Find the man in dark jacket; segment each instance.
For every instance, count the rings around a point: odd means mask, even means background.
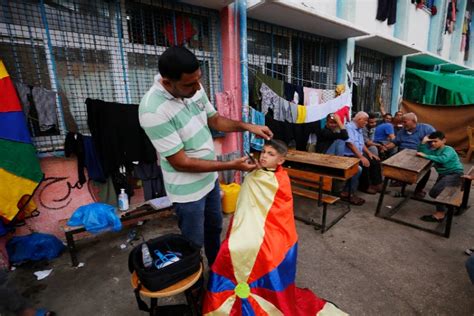
[[[332,113],[326,116],[326,126],[318,133],[317,138],[316,152],[319,153],[328,154],[332,155],[343,156],[346,144],[345,142],[349,137],[344,125],[341,121],[338,115]]]

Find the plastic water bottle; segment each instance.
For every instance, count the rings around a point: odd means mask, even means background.
[[[124,190],[122,187],[121,192],[118,197],[118,204],[119,210],[123,211],[127,211],[129,207],[128,195],[125,192],[125,188]]]
[[[143,243],[141,248],[143,264],[145,268],[148,268],[152,266],[153,260],[150,254],[149,249],[146,243]]]

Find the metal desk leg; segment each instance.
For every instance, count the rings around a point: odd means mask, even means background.
[[[376,210],[375,215],[376,216],[378,216],[379,213],[382,205],[387,186],[388,186],[389,178],[385,177],[383,184],[382,192],[380,194]]]
[[[460,207],[461,210],[467,209],[469,207],[468,204],[470,192],[471,187],[472,183],[472,180],[468,179],[464,179],[464,191],[462,201],[462,203]]]
[[[150,307],[149,312],[150,310],[150,316],[153,316],[158,315],[157,300],[157,298],[151,298],[150,303]]]
[[[67,240],[67,246],[70,254],[72,265],[72,266],[76,267],[78,264],[78,260],[76,255],[76,251],[74,238],[72,233],[70,232],[65,232],[66,242]]]
[[[323,207],[322,222],[321,229],[321,233],[324,233],[326,229],[326,225],[327,209],[327,204],[324,204]]]
[[[454,207],[452,206],[448,206],[447,209],[447,218],[445,230],[444,237],[449,238],[450,234],[450,233],[452,222],[454,210]]]

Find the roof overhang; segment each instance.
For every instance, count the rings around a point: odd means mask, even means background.
[[[352,37],[366,35],[369,33],[345,20],[319,12],[313,7],[302,2],[297,3],[281,0],[264,0],[249,6],[247,12],[248,17],[259,20],[302,31],[338,40],[346,39]]]
[[[378,34],[372,34],[355,38],[356,44],[358,46],[363,47],[380,52],[387,55],[397,57],[410,54],[418,53],[422,51],[414,46],[411,46],[402,41],[398,39],[393,37],[389,37]]]
[[[407,56],[407,61],[413,62],[421,65],[428,66],[439,66],[442,71],[448,72],[452,72],[464,70],[469,70],[470,68],[466,66],[459,64],[453,62],[440,56],[434,54],[430,52],[422,52],[411,55]]]
[[[220,10],[226,7],[230,4],[234,2],[233,0],[180,0],[179,2],[185,3],[197,6],[204,7],[212,9]]]

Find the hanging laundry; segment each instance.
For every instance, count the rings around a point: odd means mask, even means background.
[[[254,87],[252,95],[252,103],[250,103],[255,109],[265,113],[262,108],[260,108],[262,97],[260,90],[262,83],[266,84],[271,90],[275,92],[278,96],[283,97],[284,95],[283,85],[283,81],[276,79],[261,73],[257,72],[255,76]]]
[[[25,115],[27,117],[29,116],[30,106],[30,98],[32,98],[31,91],[32,87],[20,82],[16,81],[15,83],[15,87],[19,98],[21,103],[22,108]]]
[[[236,120],[241,120],[241,113],[237,109],[237,107],[235,103],[235,99],[234,94],[230,91],[226,91],[215,94],[216,106],[217,110],[220,115],[226,118]]]
[[[66,136],[64,147],[65,155],[66,157],[70,157],[73,153],[76,156],[77,162],[78,182],[81,188],[86,181],[86,178],[84,172],[85,163],[84,162],[85,158],[83,137],[82,134],[69,132]]]
[[[447,12],[446,20],[445,33],[450,33],[450,34],[454,31],[454,27],[456,20],[456,0],[451,0],[448,5]]]
[[[269,87],[264,83],[262,83],[260,90],[262,98],[261,105],[262,113],[265,115],[268,111],[268,109],[272,109],[274,116],[273,116],[276,120],[283,121],[286,115],[284,108],[289,106],[289,102],[283,98],[279,96]]]
[[[336,114],[340,119],[343,124],[344,124],[349,121],[350,121],[350,107],[348,106],[344,106],[335,112],[335,116]]]
[[[298,105],[297,108],[297,118],[296,123],[304,123],[306,122],[307,112],[307,107],[303,105]]]
[[[115,171],[122,165],[127,165],[134,161],[147,162],[155,162],[157,159],[156,152],[148,137],[145,134],[144,130],[140,127],[138,119],[138,105],[134,104],[124,104],[107,102],[100,100],[86,99],[88,118],[88,125],[92,135],[104,172],[106,176]]]
[[[52,91],[39,87],[33,87],[32,91],[32,95],[34,103],[35,108],[37,112],[39,124],[40,131],[46,131],[56,126],[57,126],[57,114],[56,107],[57,109],[56,100],[57,97],[56,92]]]
[[[180,46],[187,42],[189,42],[196,33],[197,35],[197,30],[196,30],[188,17],[184,17],[178,14],[175,19],[175,20],[170,23],[166,24],[164,34],[169,44],[172,45]]]
[[[265,125],[265,115],[262,113],[252,108],[250,108],[250,119],[252,124],[259,125]],[[264,140],[265,139],[257,137],[255,134],[251,133],[250,136],[250,147],[256,150],[259,151],[263,150]]]
[[[376,19],[380,21],[384,21],[387,20],[387,25],[391,25],[396,23],[397,5],[397,0],[378,0],[378,6],[377,8]]]
[[[145,201],[160,197],[166,196],[166,193],[163,180],[163,175],[160,166],[156,162],[148,163],[140,162],[139,164],[134,166],[134,173],[136,177],[142,180],[144,193],[144,197]]]
[[[106,178],[95,146],[93,140],[91,136],[83,136],[84,149],[85,157],[84,163],[88,173],[89,178],[95,181],[101,182],[105,182]]]
[[[317,105],[321,103],[322,103],[322,91],[323,90],[306,87],[304,87],[304,105],[308,106],[313,105]]]
[[[24,114],[14,87],[10,77],[2,61],[0,59],[0,180],[0,216],[8,221],[12,221],[21,210],[18,207],[18,202],[27,195],[28,201],[42,180],[44,176],[41,170],[38,157],[36,155],[36,150],[31,141]],[[29,204],[23,200],[23,207]]]
[[[284,82],[284,95],[283,97],[288,101],[292,102],[296,104],[303,104],[305,99],[304,91],[304,87],[300,86],[286,82]]]
[[[335,98],[336,97],[335,92],[333,89],[326,89],[322,90],[322,103],[325,103]]]

